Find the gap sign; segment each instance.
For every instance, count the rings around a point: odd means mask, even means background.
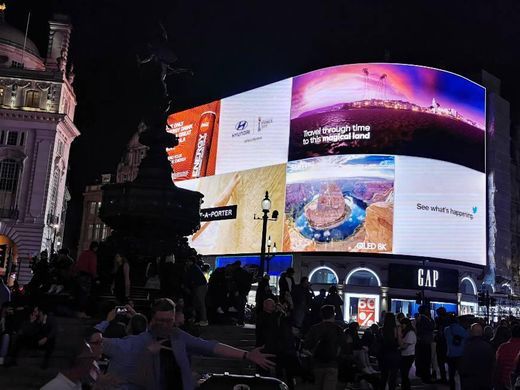
[[[389,287],[393,288],[410,289],[422,290],[423,288],[427,290],[451,293],[458,293],[459,275],[457,270],[447,269],[435,267],[431,267],[413,266],[397,264],[390,264],[389,269]]]

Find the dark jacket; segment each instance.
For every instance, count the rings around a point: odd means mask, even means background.
[[[329,340],[332,344],[336,346],[339,355],[341,351],[345,351],[347,348],[347,338],[341,327],[334,322],[327,321],[323,321],[320,323],[312,326],[306,336],[304,342],[304,348],[310,351],[313,351],[319,346],[317,345],[325,340]],[[321,362],[315,361],[315,366],[337,367],[337,360],[333,360],[328,362]]]
[[[493,373],[496,361],[494,349],[492,345],[481,337],[471,337],[466,342],[464,352],[461,361],[460,369],[462,390],[478,390],[491,389],[493,385]]]
[[[333,305],[335,308],[335,312],[336,314],[335,319],[341,321],[343,321],[343,313],[342,308],[344,303],[340,296],[336,293],[334,294],[330,294],[326,297],[325,301],[325,305]]]
[[[286,279],[287,275],[284,271],[282,272],[280,276],[279,283],[280,297],[281,295],[282,298],[286,291],[287,292],[291,292],[292,288],[295,286],[295,282],[293,277],[289,277],[292,283],[291,287]]]
[[[433,334],[435,325],[433,320],[426,316],[422,314],[416,319],[416,325],[417,343],[426,344],[431,344],[433,341]]]
[[[206,285],[207,281],[202,271],[198,265],[193,263],[187,267],[184,279],[184,283],[187,288],[192,289],[202,286]]]
[[[283,312],[277,311],[270,313],[262,312],[258,316],[256,326],[256,346],[265,346],[264,352],[276,354],[278,355],[292,352],[294,349],[294,340],[291,327],[286,316]]]

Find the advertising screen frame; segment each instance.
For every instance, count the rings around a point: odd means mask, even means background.
[[[470,267],[479,268],[485,267],[488,262],[487,250],[489,245],[488,238],[488,220],[487,216],[488,202],[487,159],[487,89],[482,85],[466,77],[447,70],[421,65],[398,63],[392,63],[377,62],[373,63],[360,63],[340,65],[315,70],[296,76],[279,81],[274,82],[265,86],[256,89],[259,89],[290,80],[292,82],[297,78],[319,72],[330,70],[337,68],[353,66],[366,66],[368,67],[380,65],[394,67],[400,66],[424,69],[427,69],[444,74],[449,74],[459,79],[467,81],[482,90],[483,98],[482,105],[483,103],[483,153],[482,160],[484,167],[483,171],[484,189],[485,193],[482,198],[486,209],[485,224],[484,228],[486,237],[485,242],[485,252],[481,258],[484,263],[476,263],[464,260],[446,257],[438,257],[393,253],[372,253],[322,250],[318,251],[279,251],[278,254],[304,254],[305,256],[328,257],[346,257],[350,258],[355,257],[389,259],[400,259],[408,261],[425,260],[445,263],[450,264],[463,264]],[[259,252],[246,252],[204,253],[205,256],[249,256],[258,255]],[[219,99],[220,104],[225,100],[230,98]],[[231,96],[236,98],[243,93]],[[279,204],[278,209],[283,208]],[[248,93],[255,90],[243,92]],[[224,130],[220,129],[219,134]],[[456,164],[463,167],[464,165]]]

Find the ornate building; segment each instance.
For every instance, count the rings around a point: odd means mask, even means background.
[[[101,206],[102,198],[101,186],[112,182],[112,175],[108,174],[102,176],[100,184],[87,185],[84,193],[82,222],[79,242],[78,247],[78,254],[89,247],[91,241],[104,241],[110,234],[110,229],[99,217],[99,210]],[[131,182],[136,178],[141,161],[146,154],[147,147],[139,143],[139,134],[144,131],[144,125],[140,124],[137,131],[132,137],[127,145],[126,151],[117,168],[116,176],[116,183]]]
[[[46,58],[41,57],[36,45],[20,31],[6,23],[4,17],[5,5],[0,4],[0,250],[3,254],[0,258],[0,273],[5,274],[11,265],[20,265],[22,272],[20,278],[22,283],[31,277],[28,271],[29,259],[42,250],[52,251],[58,247],[63,230],[66,205],[68,194],[65,184],[71,143],[80,134],[73,122],[76,100],[72,84],[74,79],[73,67],[67,63],[71,26],[67,16],[57,15],[50,22],[49,36]]]

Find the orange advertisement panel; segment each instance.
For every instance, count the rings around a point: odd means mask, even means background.
[[[211,103],[199,106],[194,108],[170,115],[167,122],[167,131],[177,136],[179,140],[179,145],[174,148],[168,149],[168,157],[173,169],[172,177],[177,181],[214,175],[218,141],[220,106],[220,101],[216,101]]]
[[[374,298],[360,298],[358,304],[358,311],[357,320],[358,324],[362,327],[368,327],[372,325],[376,320],[376,303]]]

